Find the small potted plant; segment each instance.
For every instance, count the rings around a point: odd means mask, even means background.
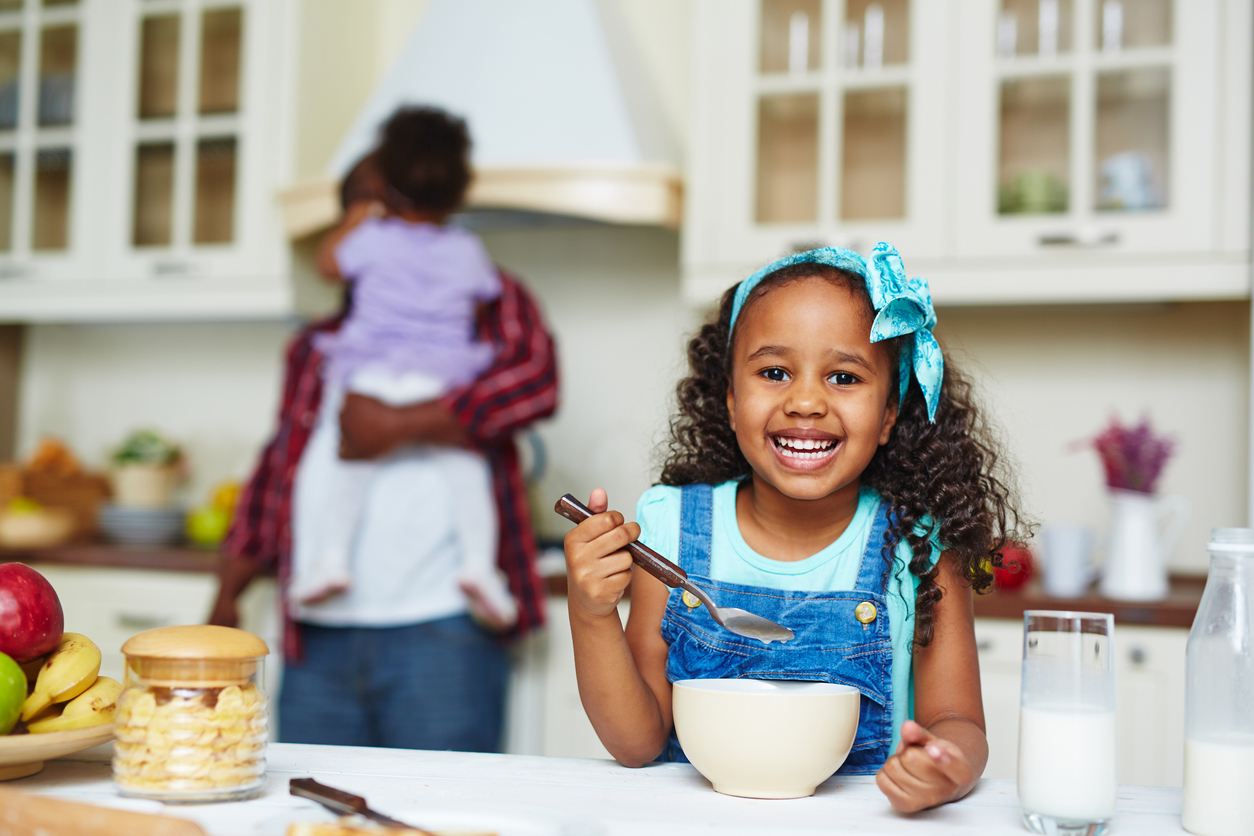
[[[180,448],[153,430],[145,429],[132,432],[111,455],[111,480],[116,504],[125,507],[150,508],[164,508],[170,506],[176,488],[184,473],[184,458]]]
[[[1143,417],[1138,425],[1131,427],[1124,426],[1117,417],[1112,417],[1109,425],[1088,443],[1099,452],[1108,488],[1112,491],[1126,491],[1152,495],[1156,492],[1158,480],[1175,447],[1174,441],[1168,437],[1156,435],[1147,417]]]
[[[1155,495],[1159,479],[1175,448],[1174,440],[1155,433],[1147,417],[1131,428],[1113,417],[1107,428],[1089,442],[1099,454],[1105,475],[1111,509],[1111,524],[1101,590],[1107,597],[1125,600],[1160,600],[1168,595],[1167,562],[1191,514],[1190,505],[1184,497],[1176,495],[1161,497]]]

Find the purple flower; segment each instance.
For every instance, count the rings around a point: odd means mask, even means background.
[[[1143,417],[1138,425],[1129,428],[1122,425],[1117,416],[1112,416],[1110,425],[1089,442],[1100,454],[1108,488],[1153,493],[1166,462],[1173,452],[1175,443],[1171,438],[1154,436],[1148,417]]]

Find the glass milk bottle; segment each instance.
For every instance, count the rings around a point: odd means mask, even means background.
[[[1185,755],[1183,827],[1197,836],[1248,836],[1254,832],[1254,621],[1254,528],[1215,528],[1209,544],[1210,566],[1204,593],[1188,638],[1186,661]]]

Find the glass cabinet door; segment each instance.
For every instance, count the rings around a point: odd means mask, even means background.
[[[133,35],[135,48],[133,86],[127,99],[129,137],[126,168],[131,174],[125,188],[130,208],[125,236],[130,252],[148,261],[151,274],[199,273],[215,254],[229,252],[243,236],[239,221],[240,155],[245,131],[244,62],[245,33],[251,22],[247,3],[204,0],[133,0],[135,15]]]
[[[744,179],[723,185],[725,198],[713,201],[724,214],[718,223],[717,260],[752,266],[789,251],[821,245],[847,246],[867,253],[881,239],[918,255],[937,255],[942,245],[942,143],[928,140],[923,128],[943,117],[944,63],[948,22],[944,4],[914,0],[755,0],[719,5],[726,15],[742,15],[743,25],[725,25],[713,60],[728,89],[719,93],[726,112],[722,169]]]
[[[81,5],[73,0],[0,0],[0,276],[13,277],[47,275],[66,263],[80,235],[74,220],[77,189],[81,119],[76,99],[80,76]]]
[[[1019,254],[1074,250],[1158,252],[1206,247],[1212,217],[1208,199],[1215,185],[1214,154],[1206,139],[1215,127],[1215,64],[1217,3],[1205,0],[981,0],[963,4],[962,88],[969,105],[959,113],[962,134],[959,254]]]
[[[295,302],[276,193],[289,179],[298,0],[0,0],[0,317],[25,321],[272,314],[289,311]]]
[[[757,108],[755,220],[759,226],[784,223],[805,224],[829,230],[861,221],[900,223],[906,218],[905,189],[908,162],[905,129],[909,110],[910,12],[908,0],[862,1],[823,4],[817,0],[761,0]],[[825,11],[837,36],[824,67],[822,37]]]

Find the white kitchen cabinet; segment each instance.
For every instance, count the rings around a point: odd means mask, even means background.
[[[0,4],[0,319],[13,321],[282,315],[293,309],[289,256],[274,195],[286,177],[294,52],[295,3],[288,0],[9,0]]]
[[[1122,784],[1181,786],[1183,781],[1185,658],[1188,631],[1183,629],[1116,627],[1116,676],[1118,708],[1119,780]]]
[[[94,641],[102,651],[101,674],[121,680],[125,669],[121,646],[131,636],[149,629],[168,626],[205,623],[216,595],[218,579],[210,573],[41,564],[35,567],[52,584],[62,604],[66,631],[81,633]],[[277,589],[273,578],[260,578],[252,583],[240,599],[240,627],[261,637],[272,650],[265,667],[266,691],[277,698],[277,687],[281,673],[281,625],[278,618]]]
[[[77,3],[47,4],[7,2],[0,6],[0,253],[0,274],[7,284],[38,273],[49,279],[70,277],[82,269],[83,249],[77,245],[86,219],[82,168],[100,165],[99,149],[84,141],[87,118],[81,96],[87,91],[101,96],[105,91],[90,82],[82,67],[84,53],[89,52],[87,11]]]
[[[793,250],[829,243],[868,252],[879,239],[897,245],[911,273],[926,276],[938,304],[1150,301],[1249,297],[1252,0],[745,0],[697,0],[694,9],[693,103],[684,246],[684,293],[704,303],[769,260]]]
[[[976,619],[975,626],[989,755],[984,778],[1015,778],[1017,771],[1017,747],[1023,641],[1023,622],[989,619]]]
[[[688,294],[711,297],[767,260],[794,250],[830,244],[866,251],[886,239],[913,256],[939,256],[943,253],[945,144],[934,128],[945,121],[946,78],[944,74],[950,17],[943,3],[786,0],[699,0],[694,7],[692,147],[689,156],[684,244],[685,284]]]
[[[1120,784],[1163,786],[1180,786],[1183,778],[1184,655],[1188,630],[1117,625],[1115,634],[1118,741],[1118,780]],[[1014,778],[1016,773],[1023,631],[1022,622],[994,619],[976,619],[976,634],[990,758],[984,774],[988,778]]]
[[[541,754],[548,756],[603,758],[611,757],[597,736],[585,712],[579,695],[574,662],[572,641],[566,597],[548,599],[547,652],[544,680],[545,695],[543,707]],[[625,625],[630,605],[625,602],[619,605],[619,615]]]
[[[1015,259],[1041,268],[1086,265],[1112,273],[1144,272],[1157,262],[1176,271],[1180,296],[1204,298],[1223,289],[1227,275],[1236,291],[1248,283],[1250,4],[1217,0],[971,0],[958,4],[956,127],[958,131],[955,255],[961,259]],[[1230,42],[1233,31],[1243,32],[1243,41]],[[1023,277],[1004,277],[1001,282],[1023,282]],[[972,264],[979,275],[989,266]]]

